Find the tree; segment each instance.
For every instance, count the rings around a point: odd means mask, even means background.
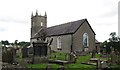
[[[111,41],[118,41],[118,37],[116,37],[116,32],[111,32],[110,34],[111,38],[108,39]]]
[[[116,32],[111,32],[110,35],[112,38],[116,36]]]
[[[9,45],[10,44],[8,40],[2,41],[4,40],[1,41],[4,46]]]
[[[106,39],[105,43],[104,41],[101,46],[102,50],[103,50],[107,53],[109,53],[113,50],[111,49],[114,48],[115,52],[120,52],[120,38],[116,36],[116,32],[111,32],[110,34],[111,38],[110,36],[109,41],[108,43]]]
[[[109,38],[110,44],[112,47],[113,48],[115,49],[115,52],[120,52],[120,38],[116,36],[116,32],[111,32],[113,33],[110,33],[111,38]]]
[[[18,45],[18,40],[15,40],[14,44],[17,45]]]
[[[2,45],[5,45],[5,42],[3,40],[1,41]]]
[[[5,45],[9,45],[9,41],[7,39],[5,42]]]
[[[106,53],[110,53],[111,51],[110,46],[111,48],[111,46],[110,42],[104,41],[101,45],[101,53],[104,53],[102,52]]]
[[[30,42],[29,42],[22,41],[17,44],[24,47],[29,46],[30,46]]]

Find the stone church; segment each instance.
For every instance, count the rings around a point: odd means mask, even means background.
[[[93,51],[91,50],[95,49],[95,35],[96,35],[89,23],[87,19],[83,19],[79,20],[66,23],[50,27],[47,27],[47,16],[46,12],[44,16],[40,15],[39,16],[37,10],[35,15],[32,14],[31,17],[31,42],[37,41],[38,38],[43,37],[39,34],[43,33],[43,36],[45,33],[46,37],[46,41],[49,42],[52,38],[52,42],[50,46],[51,48],[51,50],[62,52],[69,53],[73,51]]]

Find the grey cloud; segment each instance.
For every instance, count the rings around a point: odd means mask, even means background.
[[[21,23],[25,24],[29,22],[27,20],[26,22],[23,18],[23,20],[11,18],[9,17],[0,17],[0,21],[5,22],[10,22],[17,23]]]

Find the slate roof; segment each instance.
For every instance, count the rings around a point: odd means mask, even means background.
[[[99,41],[95,39],[95,43],[98,44],[102,43],[100,42]]]
[[[82,24],[86,21],[88,20],[86,19],[82,19],[80,20],[74,21],[63,24],[51,27],[48,27],[47,30],[47,36],[54,36],[63,35],[70,34],[74,34]],[[92,30],[94,34],[95,34],[93,30]],[[90,25],[88,26],[92,27]],[[89,23],[88,22],[88,24],[89,24]],[[93,28],[91,28],[91,29],[92,29]]]
[[[60,35],[73,34],[77,31],[84,22],[87,21],[87,22],[94,34],[95,34],[95,33],[88,22],[87,19],[82,19],[80,20],[74,21],[66,23],[63,24],[50,27],[47,28],[47,36],[56,36]],[[37,36],[36,34],[35,38]]]

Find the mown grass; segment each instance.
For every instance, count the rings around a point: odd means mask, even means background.
[[[51,53],[51,55],[49,57],[50,60],[65,60],[65,55],[67,54],[60,52],[61,53],[55,52],[53,53]]]
[[[65,65],[66,70],[69,70],[67,69],[71,68],[78,70],[80,69],[83,70],[95,70],[96,68],[96,66],[90,65],[81,64],[81,62],[88,62],[90,60],[91,56],[89,53],[88,55],[84,56],[79,56],[77,59],[76,63],[74,64],[69,64]]]
[[[27,67],[30,68],[35,68],[42,69],[46,69],[47,68],[47,64],[43,63],[39,63],[41,64],[28,64]],[[53,70],[57,70],[58,69],[60,65],[56,64],[50,64],[50,68]]]
[[[91,56],[91,54],[89,54],[85,56],[78,56],[76,62],[76,63],[69,64],[65,64],[64,66],[65,70],[75,69],[76,70],[80,70],[78,69],[85,70],[89,70],[87,69],[91,70],[95,70],[96,68],[96,66],[90,65],[81,64],[81,62],[88,62],[90,60]],[[51,55],[49,57],[50,60],[65,60],[65,55],[67,54],[63,53],[53,52],[55,53],[51,53]],[[37,68],[46,68],[47,64],[29,64],[28,67]],[[60,65],[56,64],[52,64],[51,67],[52,68],[56,69],[59,68]],[[95,56],[99,58],[99,55],[98,54]]]
[[[27,67],[30,68],[46,68],[47,64],[28,64]]]
[[[88,54],[85,56],[79,56],[77,59],[76,63],[87,62],[90,60],[91,56],[92,55]]]
[[[91,65],[87,65],[79,63],[80,64],[76,63],[74,64],[69,64],[65,65],[65,70],[73,69],[78,70],[95,70],[97,68],[95,66]]]
[[[120,70],[120,65],[113,65],[111,66],[112,70]]]

